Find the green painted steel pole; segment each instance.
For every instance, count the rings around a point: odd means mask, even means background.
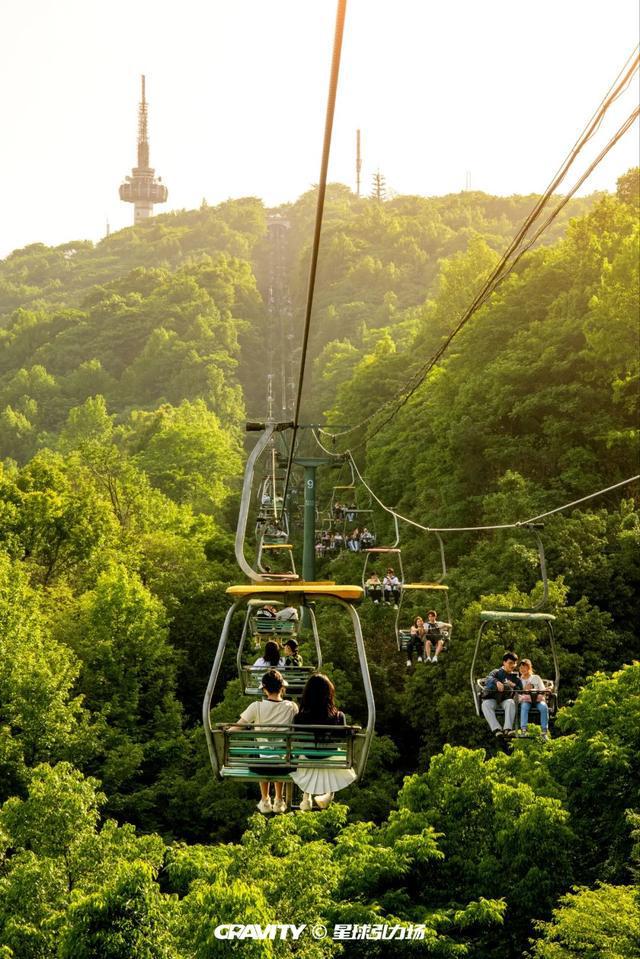
[[[304,466],[304,520],[303,543],[303,560],[302,569],[303,579],[308,582],[315,582],[315,533],[316,511],[316,465],[308,465]]]
[[[315,457],[298,457],[293,461],[304,468],[304,496],[303,537],[303,553],[302,576],[305,581],[315,581],[316,493],[316,471],[319,466],[325,466],[334,465],[335,461],[329,458]]]

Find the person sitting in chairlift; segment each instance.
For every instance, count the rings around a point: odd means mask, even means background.
[[[289,621],[298,622],[299,618],[297,607],[289,606],[285,606],[276,613],[276,621]]]
[[[262,657],[255,661],[254,667],[263,668],[270,668],[283,667],[286,661],[281,656],[280,646],[276,641],[270,640],[266,642],[264,651]]]
[[[413,652],[417,653],[417,662],[423,662],[423,658],[425,638],[425,625],[422,617],[416,616],[410,630],[410,636],[409,645],[407,651],[407,668],[411,668]]]
[[[291,638],[284,643],[285,667],[301,667],[303,664],[303,660],[298,650],[299,649],[297,639]]]
[[[335,534],[333,540],[335,549],[342,549],[344,546],[344,538],[338,530]]]
[[[265,698],[260,701],[253,701],[240,715],[237,725],[231,729],[239,729],[243,726],[252,725],[259,731],[261,723],[266,727],[292,724],[298,711],[298,706],[290,700],[283,700],[285,682],[280,672],[272,667],[262,676],[262,691]],[[272,802],[270,794],[271,781],[259,781],[261,799],[257,806],[260,813],[286,813],[286,803],[283,798],[283,781],[275,782],[275,796]]]
[[[393,569],[389,567],[383,580],[383,597],[385,602],[392,602],[397,610],[400,599],[400,582]]]
[[[335,792],[348,786],[357,778],[354,769],[340,768],[315,767],[304,765],[291,772],[290,777],[304,793],[300,806],[300,811],[311,811],[315,802],[319,809],[326,809],[332,802]],[[346,725],[345,715],[335,705],[335,689],[330,679],[322,673],[316,673],[309,677],[302,694],[299,711],[292,722],[296,725],[339,727]],[[329,728],[326,735],[329,743],[331,738],[331,732]]]
[[[366,581],[365,586],[365,594],[368,598],[372,599],[375,604],[378,604],[383,597],[382,583],[377,573],[373,572]]]
[[[438,663],[438,656],[444,647],[445,637],[442,631],[451,629],[451,624],[437,620],[437,612],[434,610],[429,610],[427,614],[427,623],[425,624],[426,638],[426,662]],[[435,642],[435,652],[432,658],[431,654],[432,642]]]
[[[364,527],[361,534],[360,538],[360,542],[363,549],[366,549],[374,545],[375,541],[375,537],[373,535],[368,529],[367,527]]]
[[[538,709],[543,739],[548,739],[549,710],[544,693],[545,689],[544,682],[540,676],[534,673],[531,660],[523,658],[520,663],[520,677],[524,692],[520,693],[518,697],[520,704],[520,735],[528,736],[528,717],[532,705]]]
[[[355,551],[360,551],[360,539],[361,535],[359,529],[355,528],[351,534],[348,540],[348,546],[350,550]]]
[[[275,619],[277,614],[277,610],[274,606],[270,605],[265,605],[259,609],[256,614],[256,618],[262,619],[271,620]]]
[[[504,654],[501,667],[492,670],[486,678],[482,694],[482,712],[489,726],[496,738],[511,737],[515,735],[514,728],[514,723],[516,715],[516,702],[515,697],[516,691],[522,691],[522,681],[515,671],[517,663],[517,655],[509,651]],[[504,727],[501,727],[496,715],[496,707],[501,704],[504,709]]]
[[[353,504],[346,507],[345,510],[346,510],[345,514],[347,522],[353,522],[357,511],[357,508],[355,504]]]

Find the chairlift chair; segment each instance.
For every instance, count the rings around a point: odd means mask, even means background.
[[[371,547],[361,550],[365,557],[362,573],[362,586],[367,596],[367,586],[366,584],[369,561],[372,557],[390,560],[392,557],[397,567],[396,573],[400,583],[400,600],[402,595],[402,589],[404,582],[404,574],[401,549],[399,545],[400,536],[397,516],[393,514],[395,529],[395,539],[391,547]]]
[[[203,702],[203,723],[208,750],[213,771],[218,778],[254,782],[266,779],[286,782],[288,791],[293,787],[290,772],[303,767],[345,768],[354,770],[357,781],[364,772],[373,735],[375,720],[375,705],[361,626],[356,607],[363,595],[360,587],[320,583],[254,584],[229,587],[226,592],[232,599],[232,604],[226,615]],[[367,707],[366,726],[331,727],[323,726],[262,726],[258,729],[244,727],[234,728],[233,724],[211,725],[211,707],[227,644],[233,615],[252,599],[264,603],[277,599],[288,605],[298,605],[311,610],[311,604],[317,601],[335,602],[347,610],[351,620]]]
[[[271,638],[284,646],[289,638],[298,638],[301,618],[285,620],[274,618],[261,618],[259,614],[266,604],[261,599],[249,599],[247,606],[247,611],[239,644],[236,659],[238,673],[244,695],[255,697],[261,696],[261,679],[266,669],[243,663],[243,654],[249,637],[253,638],[253,651]],[[322,651],[315,613],[313,606],[309,605],[308,610],[315,648],[316,666],[290,666],[278,667],[287,684],[285,697],[300,696],[309,676],[322,668]],[[270,601],[270,605],[282,607],[282,601]]]
[[[294,579],[298,578],[296,570],[292,544],[280,541],[271,543],[265,542],[265,538],[261,537],[258,547],[257,564],[258,569],[261,573],[269,575],[276,575]],[[288,566],[288,569],[284,569],[274,574],[270,568],[266,568],[264,564],[266,555],[275,560],[283,563],[283,566]]]
[[[411,639],[411,628],[401,628],[402,608],[407,594],[412,591],[422,594],[434,593],[444,602],[446,621],[444,626],[429,631],[429,639],[436,644],[441,641],[445,648],[450,643],[453,630],[451,623],[451,616],[449,600],[449,587],[442,582],[446,577],[447,571],[443,540],[438,532],[433,531],[438,541],[441,567],[440,575],[431,582],[415,582],[403,584],[395,622],[395,631],[398,650],[406,653],[410,647]],[[431,602],[425,598],[423,618],[426,622],[426,612]]]
[[[448,593],[449,586],[438,582],[418,582],[403,584],[401,592],[401,600],[396,614],[395,625],[396,638],[398,650],[406,653],[410,646],[411,638],[411,628],[401,628],[402,608],[405,603],[406,595],[412,591],[423,594],[435,593],[444,601],[446,620],[445,625],[429,631],[429,637],[432,643],[437,644],[438,641],[442,641],[445,648],[449,645],[453,629],[451,622],[451,618]],[[431,602],[426,597],[422,605],[424,609],[424,618],[426,624],[426,611]]]
[[[282,542],[265,542],[264,527],[259,530],[256,569],[245,559],[244,550],[247,526],[252,495],[253,481],[256,464],[263,453],[270,445],[273,459],[273,438],[277,431],[289,428],[290,424],[269,421],[265,424],[249,424],[248,429],[260,429],[260,435],[246,462],[235,541],[235,556],[241,571],[255,582],[290,582],[298,579],[293,558],[293,549],[290,543]],[[286,558],[287,569],[277,572],[266,568],[264,558],[268,553],[273,557],[283,554]],[[276,523],[282,518],[277,516]],[[283,508],[282,515],[286,512]]]
[[[542,677],[545,689],[544,694],[549,710],[550,719],[554,717],[557,711],[560,674],[553,624],[556,620],[555,616],[542,608],[548,604],[548,579],[543,542],[538,530],[543,528],[543,524],[529,524],[524,527],[535,536],[543,585],[543,592],[540,601],[529,608],[522,607],[499,608],[492,610],[483,610],[480,614],[480,625],[477,635],[470,671],[470,684],[477,716],[481,716],[482,695],[487,675],[479,675],[476,668],[481,643],[486,627],[490,624],[518,624],[543,628],[548,641],[554,669],[554,679]],[[530,720],[539,716],[539,712],[533,703],[529,712]],[[497,715],[505,713],[503,708],[499,703],[496,708]]]

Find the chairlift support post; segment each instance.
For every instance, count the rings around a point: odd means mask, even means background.
[[[318,467],[331,464],[332,460],[326,457],[304,457],[302,458],[294,458],[293,463],[304,467],[304,505],[303,528],[303,553],[302,574],[304,582],[315,582],[315,542],[316,520],[316,471]]]

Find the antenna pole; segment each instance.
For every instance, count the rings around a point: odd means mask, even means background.
[[[120,199],[134,204],[134,223],[138,224],[152,215],[154,204],[166,202],[168,195],[167,189],[159,177],[155,178],[155,170],[150,167],[150,156],[148,134],[148,105],[146,99],[146,77],[141,75],[141,98],[138,109],[137,150],[137,166],[131,170],[131,175],[126,177],[119,190]]]
[[[362,163],[361,152],[361,133],[360,129],[357,129],[356,144],[356,189],[357,197],[360,198],[361,174]]]

